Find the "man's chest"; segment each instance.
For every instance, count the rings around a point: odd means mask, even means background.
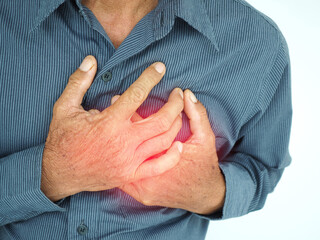
[[[0,103],[2,111],[0,120],[4,128],[0,138],[2,155],[35,144],[39,144],[45,141],[50,122],[53,105],[64,89],[70,75],[78,66],[86,55],[93,54],[98,60],[98,71],[93,83],[85,96],[82,104],[85,109],[96,109],[103,110],[109,106],[112,96],[123,93],[140,75],[144,69],[156,61],[162,61],[166,66],[166,73],[162,80],[151,92],[148,98],[138,111],[141,116],[146,117],[160,109],[165,103],[171,91],[176,87],[192,90],[206,108],[213,130],[218,138],[217,143],[221,148],[227,144],[226,151],[233,145],[237,137],[237,133],[241,127],[241,121],[254,103],[259,86],[247,80],[252,78],[252,73],[257,78],[261,77],[255,69],[255,63],[239,65],[243,57],[241,53],[233,52],[228,53],[216,52],[204,38],[196,39],[194,30],[187,35],[173,30],[166,38],[143,47],[135,52],[126,53],[132,46],[115,51],[98,35],[89,37],[87,34],[66,32],[62,29],[60,33],[41,35],[26,39],[12,39],[7,47],[0,56],[1,64],[1,88]],[[188,119],[184,115],[184,124],[177,138],[183,141],[187,139],[190,133],[188,125]],[[16,50],[21,54],[12,54]]]

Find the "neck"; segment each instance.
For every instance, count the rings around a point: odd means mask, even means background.
[[[146,15],[155,8],[158,4],[158,0],[82,0],[81,3],[91,10],[106,32],[107,33],[115,48],[118,48],[122,42],[129,34],[136,24]]]
[[[128,18],[136,18],[136,16],[144,15],[149,12],[157,6],[159,0],[82,0],[81,3],[90,9],[104,14],[106,16],[110,16],[110,18],[117,18],[121,17]]]

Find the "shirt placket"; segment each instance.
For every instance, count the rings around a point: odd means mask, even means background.
[[[152,11],[141,20],[134,28],[126,39],[122,43],[118,49],[115,49],[110,39],[105,31],[91,11],[87,8],[81,5],[79,12],[86,20],[93,30],[98,32],[101,37],[105,39],[104,43],[108,43],[100,47],[105,53],[105,63],[98,63],[98,70],[91,86],[85,95],[83,105],[84,109],[88,110],[94,108],[101,111],[110,105],[111,97],[117,94],[120,94],[119,89],[120,91],[124,77],[133,73],[128,71],[133,68],[133,71],[141,66],[141,59],[137,59],[137,67],[132,67],[136,65],[131,60],[134,56],[145,50],[150,45],[160,38],[158,31],[162,31],[160,36],[163,37],[169,32],[173,25],[175,19],[171,19],[170,24],[163,25],[168,22],[163,10],[156,9]],[[132,66],[129,68],[127,66],[128,64]]]
[[[140,69],[142,65],[146,66],[146,61],[150,61],[150,59],[143,60],[138,58],[134,61],[134,56],[138,54],[167,33],[173,27],[173,20],[170,25],[163,25],[166,21],[163,11],[152,11],[139,22],[118,49],[114,49],[112,43],[103,28],[90,10],[78,4],[79,8],[79,12],[91,27],[93,31],[97,31],[99,34],[105,41],[98,41],[101,43],[100,52],[105,52],[104,63],[98,62],[98,69],[94,81],[85,96],[82,104],[85,110],[93,109],[97,109],[101,111],[109,106],[113,95],[120,94],[124,91],[123,86],[128,85],[123,83],[127,77],[134,73],[135,69]],[[105,204],[109,210],[104,208],[104,213],[113,211],[112,207],[116,209],[117,201],[111,201],[108,195],[101,198],[100,193],[96,192],[83,192],[70,197],[70,208],[68,214],[68,239],[86,239],[88,238],[97,239],[104,233],[106,226],[102,226],[99,222],[102,218],[112,218],[113,214],[101,215],[101,201],[109,201],[111,204]],[[160,37],[159,33],[155,33],[155,31],[162,31]],[[159,26],[155,27],[155,20]],[[115,222],[115,219],[111,220],[107,222]],[[113,228],[111,224],[109,228]],[[112,233],[113,229],[109,229]],[[114,228],[119,227],[115,225]]]
[[[99,229],[99,225],[98,221],[100,213],[99,208],[99,194],[90,192],[82,192],[77,194],[70,197],[70,206],[68,212],[68,239],[96,239]]]

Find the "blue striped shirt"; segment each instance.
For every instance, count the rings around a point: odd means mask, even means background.
[[[137,24],[119,48],[115,49],[108,36],[91,11],[78,0],[0,0],[0,212],[0,239],[107,239],[111,240],[142,239],[155,240],[168,239],[177,240],[182,239],[199,240],[205,238],[209,221],[237,217],[262,208],[269,193],[273,191],[284,170],[291,163],[288,148],[292,114],[290,76],[290,63],[286,42],[274,22],[242,0],[163,0]],[[101,110],[109,106],[111,97],[125,91],[139,76],[146,67],[157,61],[164,62],[167,68],[164,78],[152,91],[146,102],[137,110],[144,118],[161,108],[174,88],[190,89],[206,107],[212,128],[216,136],[216,146],[220,165],[226,181],[226,197],[222,212],[204,216],[179,209],[144,206],[118,189],[96,192],[83,192],[53,203],[40,191],[42,153],[52,115],[53,105],[64,89],[70,76],[80,64],[83,58],[89,54],[94,55],[98,63],[98,71],[93,83],[86,94],[82,104],[85,109],[95,108]],[[177,138],[182,141],[186,140],[190,133],[185,115],[182,128]]]

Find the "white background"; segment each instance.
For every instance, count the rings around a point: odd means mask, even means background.
[[[239,218],[210,223],[209,229],[206,240],[296,240],[320,240],[320,126],[320,79],[319,75],[320,65],[320,0],[247,0],[251,5],[271,18],[276,22],[288,42],[291,59],[292,73],[293,115],[293,121],[290,145],[290,152],[293,159],[292,163],[285,171],[283,176],[275,190],[268,198],[265,207],[261,210]]]

